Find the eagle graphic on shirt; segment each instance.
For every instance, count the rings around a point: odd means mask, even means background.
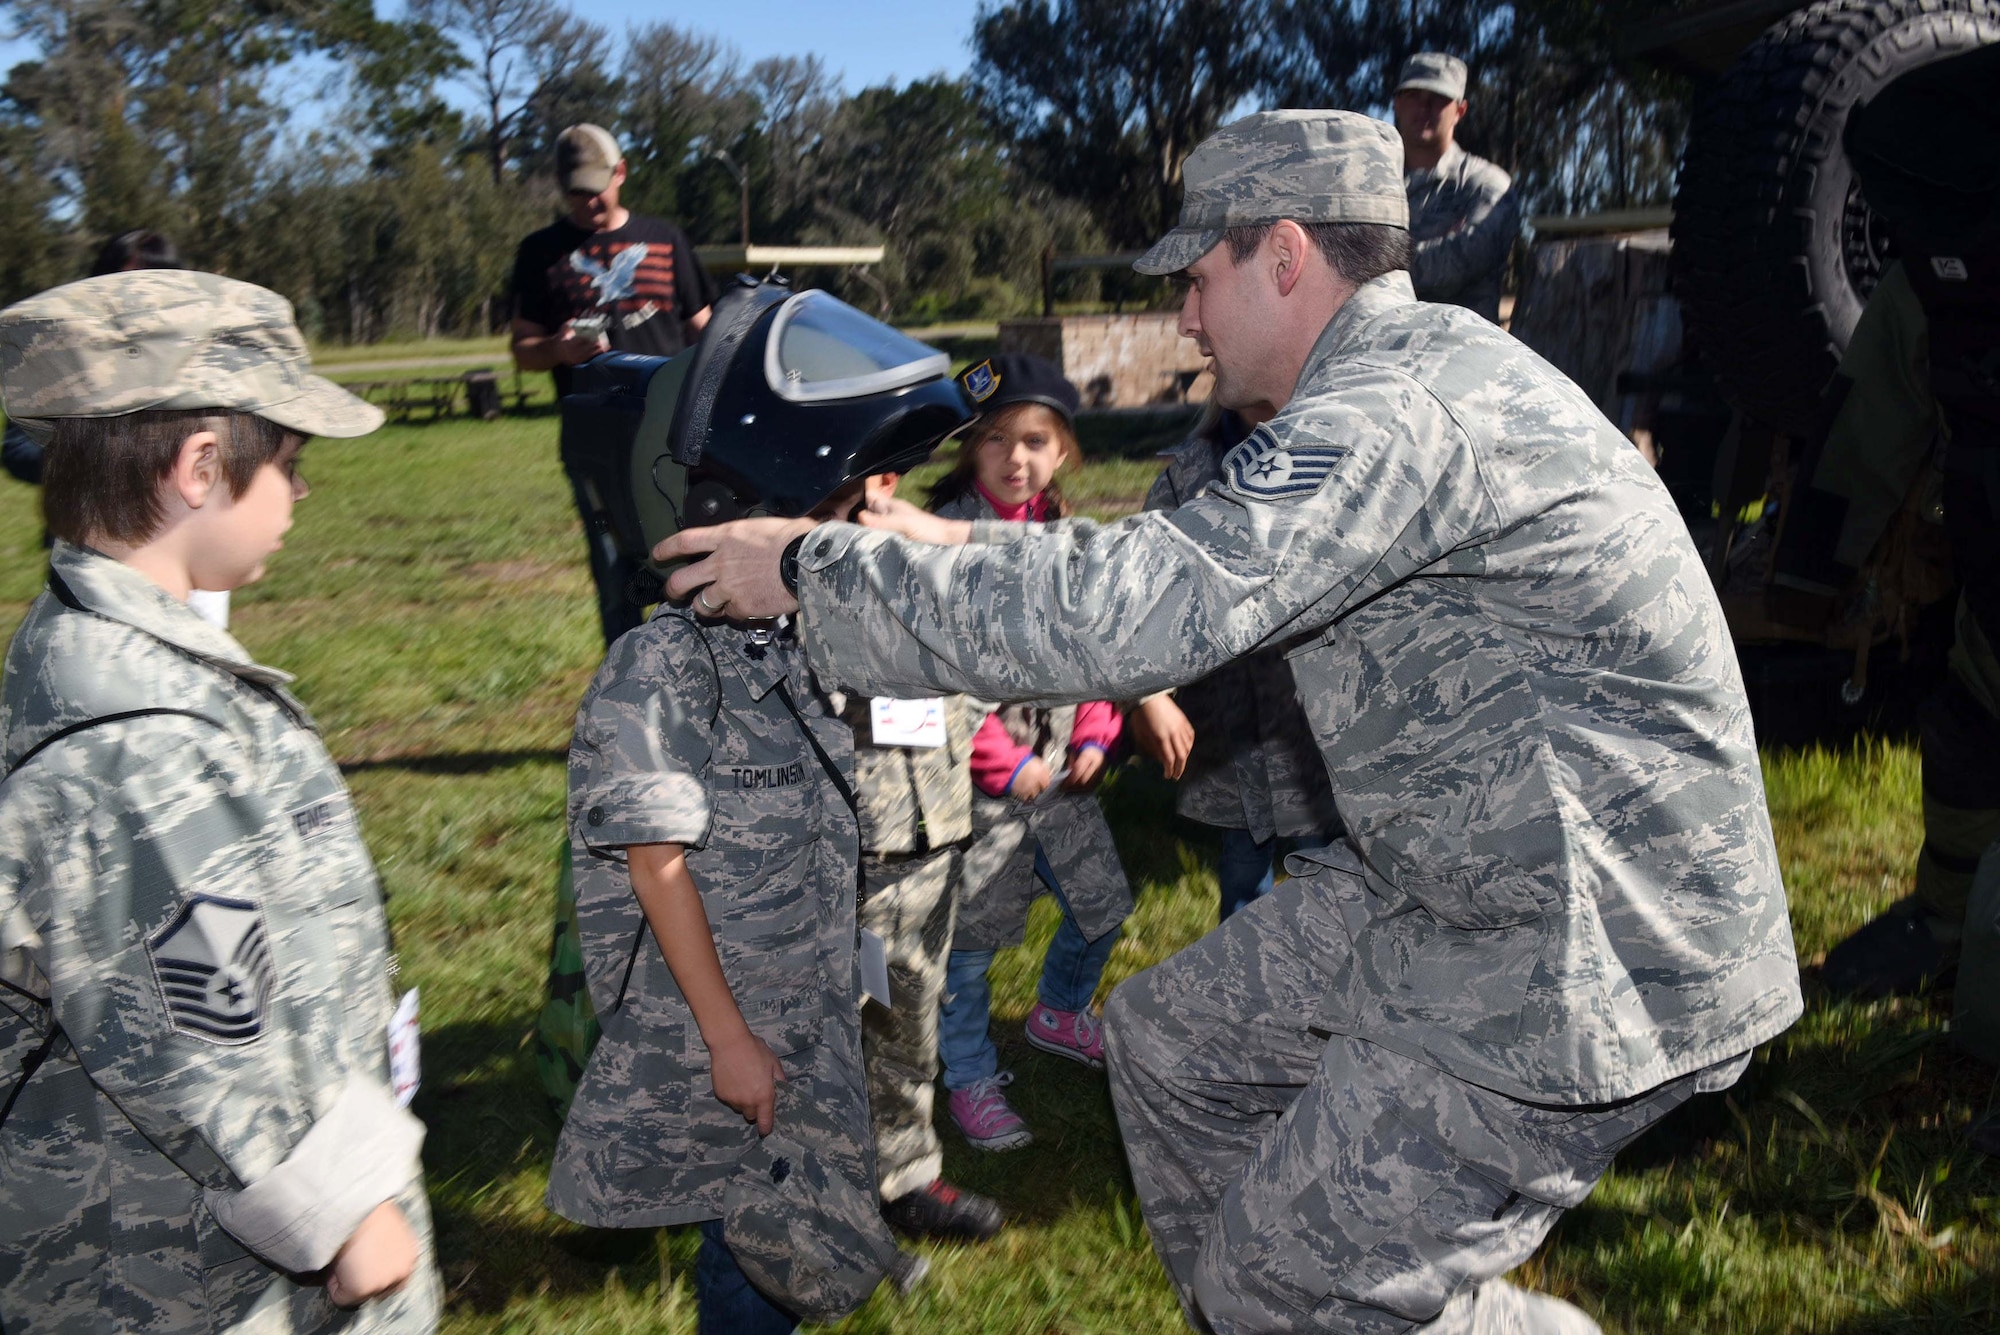
[[[649,246],[642,241],[629,246],[612,255],[607,263],[601,263],[580,249],[571,253],[570,262],[573,269],[588,279],[595,305],[610,309],[617,302],[634,295],[639,267],[649,252]]]

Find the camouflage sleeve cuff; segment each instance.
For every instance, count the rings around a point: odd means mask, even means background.
[[[408,1187],[420,1173],[419,1154],[424,1137],[424,1124],[397,1104],[386,1086],[360,1075],[352,1077],[325,1115],[318,1119],[279,1165],[240,1191],[205,1190],[204,1201],[219,1224],[249,1250],[286,1272],[307,1273],[325,1268],[373,1210]]]
[[[1046,525],[994,519],[972,521],[968,544],[1001,544],[1014,542],[1041,533]]]
[[[592,848],[612,848],[640,844],[670,843],[697,848],[705,841],[713,809],[707,783],[695,775],[670,770],[618,776],[584,790],[575,809],[576,836]]]

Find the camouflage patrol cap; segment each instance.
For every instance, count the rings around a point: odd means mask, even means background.
[[[1416,90],[1432,92],[1456,101],[1465,100],[1467,85],[1467,67],[1464,61],[1452,55],[1436,52],[1423,52],[1412,55],[1403,66],[1395,91]]]
[[[88,278],[52,289],[0,311],[0,405],[33,439],[48,440],[55,419],[116,417],[148,409],[212,409],[255,414],[299,433],[327,437],[363,436],[382,425],[383,411],[310,371],[310,357],[288,300],[256,285],[199,271],[139,270]]]
[[[1186,268],[1215,246],[1229,228],[1282,221],[1368,223],[1408,228],[1402,142],[1393,127],[1360,114],[1334,110],[1281,110],[1258,113],[1227,125],[1193,149],[1183,168],[1184,194],[1178,225],[1133,264],[1139,272],[1163,276]]]
[[[904,1269],[901,1254],[882,1217],[879,1198],[842,1175],[818,1153],[779,1133],[764,1137],[738,1164],[723,1199],[724,1240],[733,1258],[758,1289],[794,1315],[815,1322],[833,1322],[862,1307],[883,1279]]]

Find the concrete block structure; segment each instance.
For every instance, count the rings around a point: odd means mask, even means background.
[[[1177,334],[1178,312],[1142,312],[1138,313],[1012,319],[1000,321],[998,337],[1000,351],[1034,354],[1056,362],[1080,391],[1084,408],[1127,408],[1202,401],[1211,387],[1205,359],[1194,342]]]

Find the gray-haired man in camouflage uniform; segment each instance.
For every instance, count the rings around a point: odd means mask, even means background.
[[[312,374],[287,302],[262,288],[206,274],[150,270],[71,283],[0,312],[0,391],[9,415],[47,443],[44,507],[56,542],[48,582],[8,648],[0,722],[7,779],[0,793],[0,1324],[12,1335],[100,1332],[424,1332],[436,1327],[439,1300],[418,1153],[424,1130],[391,1093],[391,961],[380,890],[339,773],[282,674],[186,607],[190,588],[232,589],[257,577],[305,490],[295,465],[303,435],[360,436],[380,425],[381,412]]]
[[[1188,275],[1181,328],[1215,358],[1220,404],[1278,409],[1225,459],[1223,482],[1187,506],[1107,524],[966,525],[887,506],[864,528],[754,521],[678,535],[663,555],[711,554],[675,576],[748,616],[800,606],[804,641],[820,675],[871,691],[964,690],[1010,699],[1139,695],[1196,677],[1265,643],[1286,643],[1350,841],[1289,861],[1295,877],[1181,954],[1120,986],[1106,1009],[1113,1095],[1151,1235],[1193,1325],[1216,1332],[1591,1329],[1582,1312],[1499,1282],[1591,1188],[1620,1148],[1694,1093],[1727,1087],[1803,1004],[1745,695],[1720,608],[1673,503],[1655,476],[1581,391],[1484,319],[1412,299],[1399,143],[1388,126],[1343,112],[1262,112],[1222,129],[1188,158],[1181,224],[1140,261],[1143,271]],[[964,545],[937,549],[878,528]]]
[[[1402,139],[1413,254],[1408,270],[1419,299],[1463,305],[1498,323],[1501,289],[1508,256],[1519,234],[1520,220],[1509,174],[1497,165],[1458,146],[1454,131],[1467,110],[1467,66],[1455,56],[1432,52],[1413,55],[1404,65],[1393,99],[1394,120]]]

